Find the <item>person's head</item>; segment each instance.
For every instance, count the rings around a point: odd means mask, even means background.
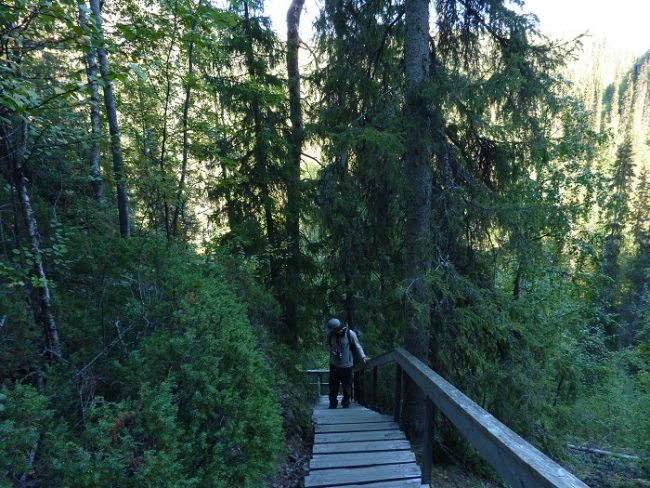
[[[329,332],[340,333],[343,329],[343,325],[341,321],[336,318],[332,318],[327,322],[326,326],[327,332]]]

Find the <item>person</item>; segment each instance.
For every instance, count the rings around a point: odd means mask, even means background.
[[[343,409],[349,407],[351,396],[352,377],[354,360],[353,347],[365,365],[367,358],[355,332],[345,327],[341,321],[336,318],[331,318],[326,325],[327,335],[326,339],[329,355],[329,408],[335,409],[338,405],[338,398],[339,384],[342,384],[343,393],[342,404]]]

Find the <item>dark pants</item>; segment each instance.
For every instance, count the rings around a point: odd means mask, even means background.
[[[339,389],[339,383],[342,383],[343,389],[343,395],[342,404],[344,407],[349,406],[351,394],[352,376],[352,367],[344,368],[340,368],[331,364],[330,363],[329,386],[329,397],[330,407],[335,408],[338,404],[337,398]]]

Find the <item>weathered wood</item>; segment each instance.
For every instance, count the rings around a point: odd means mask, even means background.
[[[372,411],[368,409],[355,402],[351,402],[349,406],[344,409],[341,404],[342,400],[342,396],[339,396],[338,399],[340,406],[338,410],[339,412],[344,410],[345,412],[362,410],[368,412]],[[314,411],[326,411],[331,410],[329,407],[329,397],[326,395],[320,397],[319,401],[313,408]],[[333,415],[338,415],[340,414],[334,413],[330,413]]]
[[[309,464],[310,473],[312,470],[351,467],[374,466],[378,465],[408,463],[415,462],[415,454],[410,451],[404,450],[402,451],[370,452],[347,453],[341,454],[331,454],[317,455],[313,457]]]
[[[342,443],[362,441],[402,440],[406,438],[404,433],[399,430],[389,430],[387,431],[379,431],[357,432],[322,434],[315,436],[314,444],[329,443]]]
[[[365,410],[369,410],[364,407],[358,404],[352,403],[349,407],[343,408],[343,407],[339,405],[338,409],[339,412],[343,410],[347,412],[352,411]],[[330,410],[328,404],[319,404],[315,406],[314,407],[314,411],[321,410]],[[341,400],[340,396],[339,399],[339,403],[340,405]]]
[[[380,422],[393,421],[392,417],[387,415],[375,414],[360,410],[355,410],[337,409],[335,410],[330,410],[320,413],[314,412],[313,420],[317,424],[325,425],[328,424],[338,424],[372,422]],[[332,415],[332,413],[337,414],[339,415]]]
[[[351,484],[341,485],[336,488],[429,488],[429,486],[421,485],[419,480],[416,477],[411,479],[396,481],[382,482],[358,484]]]
[[[422,484],[429,484],[431,481],[431,472],[433,457],[433,451],[435,419],[435,405],[428,397],[425,401],[425,414],[424,447],[422,457]]]
[[[318,390],[318,394],[320,397],[323,393],[322,390],[322,386],[328,386],[330,382],[324,382],[322,377],[329,374],[329,369],[310,369],[305,371],[306,376],[315,376],[317,380],[316,383],[311,383],[309,384],[317,386]]]
[[[399,430],[399,425],[395,422],[362,422],[364,423],[344,424],[315,425],[315,434],[326,433],[360,432],[388,430]]]
[[[439,408],[478,451],[513,487],[532,487],[589,488],[583,482],[546,456],[511,430],[408,352],[400,348],[369,360],[366,366],[372,368],[395,361],[401,369],[424,393],[431,401],[427,411],[427,435],[424,443],[433,441],[433,422],[435,407]],[[360,424],[386,425],[391,419],[366,409],[359,408],[352,410],[318,410],[313,413],[316,428],[331,426],[326,428],[327,433],[317,433],[317,437],[326,441],[316,441],[313,452],[315,465],[329,462],[333,464],[347,456],[357,456],[361,459],[371,459],[376,454],[378,463],[383,459],[391,458],[382,451],[392,451],[402,456],[411,449],[407,440],[373,441],[351,441],[349,436],[359,433]],[[345,481],[342,477],[323,481],[314,473],[306,487],[330,486],[343,487],[357,486],[367,488],[397,488],[407,481],[387,480],[361,480]],[[321,468],[316,471],[323,476],[337,472],[338,468],[326,469],[324,464],[320,464]],[[364,469],[378,475],[387,467],[379,464]],[[425,465],[430,457],[426,452],[423,482],[430,476],[430,465]],[[391,431],[374,430],[363,435]],[[413,486],[419,486],[420,479],[413,479]],[[332,442],[340,435],[339,439],[349,439],[342,442]],[[331,429],[346,429],[335,434]],[[396,401],[396,412],[400,409]],[[399,389],[396,384],[396,398]],[[432,451],[425,446],[425,451]]]
[[[398,362],[406,373],[424,392],[478,451],[508,482],[517,487],[586,487],[588,486],[564,468],[550,459],[483,409],[406,350],[400,348],[395,350]]]
[[[379,366],[393,362],[397,360],[397,354],[396,349],[387,353],[374,357],[370,359],[363,365],[357,365],[354,370],[357,371],[363,368],[367,370],[377,366]]]
[[[378,369],[379,368],[375,367],[372,370],[372,376],[371,397],[371,407],[375,408],[376,404],[376,394],[377,390],[378,374]]]
[[[399,422],[400,420],[401,407],[402,389],[402,370],[398,363],[396,365],[395,383],[394,398],[394,402],[393,413],[395,422]]]
[[[354,483],[365,483],[381,481],[389,481],[393,480],[400,481],[406,478],[412,478],[419,479],[420,475],[420,470],[416,463],[406,463],[401,464],[356,468],[348,468],[325,470],[318,470],[311,473],[305,478],[305,488],[329,487],[338,486]]]
[[[330,443],[314,444],[313,450],[313,454],[331,454],[351,452],[366,452],[389,451],[410,450],[410,443],[406,440],[388,440],[386,441],[368,441],[358,442],[336,443]]]

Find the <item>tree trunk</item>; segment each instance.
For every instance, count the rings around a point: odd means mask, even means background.
[[[289,97],[290,117],[292,127],[290,137],[289,160],[286,168],[287,174],[287,191],[286,230],[288,242],[288,256],[286,273],[285,300],[285,316],[290,338],[295,338],[298,326],[297,309],[297,292],[300,288],[300,230],[299,226],[301,205],[300,200],[300,168],[302,148],[304,139],[304,125],[302,117],[299,60],[299,26],[304,0],[293,0],[287,14],[287,66]]]
[[[432,184],[431,103],[426,94],[425,86],[429,79],[429,9],[428,0],[406,0],[405,7],[405,70],[406,92],[405,120],[408,121],[405,160],[405,166],[407,186],[405,195],[406,217],[405,258],[406,283],[405,306],[405,348],[428,365],[429,361],[430,311],[430,296],[425,280],[431,269],[431,206]],[[424,416],[424,395],[411,381],[405,383],[404,420],[407,430],[413,433],[422,432]]]
[[[524,266],[521,261],[518,266],[513,286],[513,299],[516,301],[520,299],[521,293],[521,284],[523,276],[523,272]]]
[[[40,249],[40,238],[36,218],[31,203],[23,168],[24,156],[26,151],[28,132],[27,122],[20,121],[20,130],[19,139],[14,154],[14,174],[13,179],[21,204],[23,216],[29,237],[30,249],[33,261],[32,276],[38,279],[38,298],[40,309],[33,309],[35,318],[43,327],[48,357],[58,359],[62,357],[62,351],[57,323],[52,312],[51,299],[49,285]]]
[[[176,12],[174,14],[174,27],[170,44],[167,54],[165,66],[165,74],[166,82],[165,101],[163,115],[163,131],[161,145],[161,149],[159,161],[160,174],[162,181],[162,191],[158,190],[159,196],[159,201],[162,201],[163,210],[163,214],[162,218],[164,223],[165,233],[167,240],[170,239],[172,232],[170,228],[170,212],[167,194],[167,180],[165,162],[168,134],[168,127],[169,111],[171,100],[171,93],[172,89],[171,84],[170,65],[170,61],[175,45],[177,26],[178,25]]]
[[[97,72],[98,70],[95,49],[90,39],[87,44],[88,51],[86,56],[88,84],[91,90],[90,99],[91,144],[90,145],[90,171],[92,182],[92,194],[94,199],[100,201],[103,191],[103,179],[101,175],[100,158],[101,122],[100,118],[99,93],[97,79]],[[80,25],[85,34],[89,34],[88,21],[86,11],[87,7],[84,5],[83,0],[79,0],[78,3]]]
[[[129,208],[125,171],[120,138],[120,134],[114,95],[111,82],[109,78],[109,67],[104,42],[100,7],[99,0],[90,0],[90,5],[95,26],[97,39],[97,51],[100,71],[103,82],[104,101],[109,127],[111,148],[116,185],[120,232],[123,237],[130,237]]]
[[[167,146],[169,110],[171,98],[170,60],[174,45],[174,40],[172,39],[167,55],[165,75],[166,79],[165,102],[163,112],[163,132],[161,142],[160,155],[158,159],[161,179],[162,183],[162,190],[157,186],[158,201],[157,206],[162,202],[163,210],[162,218],[164,225],[166,238],[169,240],[171,236],[170,230],[169,211],[169,206],[167,201],[166,180],[165,159]]]
[[[176,198],[176,202],[171,226],[173,235],[177,235],[177,224],[179,216],[184,205],[184,200],[183,195],[187,170],[189,151],[189,137],[188,126],[189,110],[191,102],[191,87],[194,75],[193,59],[194,49],[194,39],[197,24],[196,15],[192,17],[191,36],[188,48],[188,68],[182,119],[183,146],[182,147],[182,162],[181,171]],[[198,8],[202,5],[199,1]]]

